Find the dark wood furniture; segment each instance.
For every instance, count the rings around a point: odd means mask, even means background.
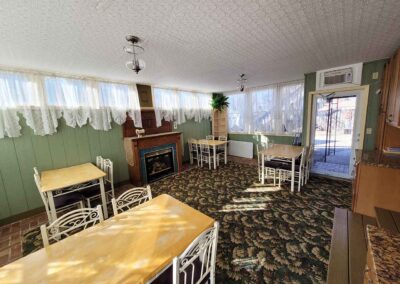
[[[182,153],[181,132],[168,132],[166,133],[162,133],[150,135],[145,135],[144,137],[140,137],[124,138],[130,140],[130,145],[132,148],[134,166],[128,165],[130,178],[131,183],[137,186],[143,185],[143,182],[141,174],[141,163],[140,152],[142,149],[146,149],[164,145],[169,144],[175,144],[176,147],[177,171],[181,173],[182,167]]]
[[[327,283],[339,283],[343,284],[348,283],[362,283],[364,278],[364,271],[366,263],[367,249],[368,245],[366,229],[366,224],[377,225],[376,220],[373,218],[352,212],[346,209],[339,208],[335,208],[334,222],[333,226],[327,279]]]

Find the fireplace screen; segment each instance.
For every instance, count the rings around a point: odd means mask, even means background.
[[[174,172],[173,150],[172,148],[168,148],[162,150],[146,153],[144,157],[145,159],[145,164],[147,176],[147,182],[153,181],[170,174]]]

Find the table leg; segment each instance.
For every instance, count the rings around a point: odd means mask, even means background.
[[[214,154],[213,152],[214,158],[214,169],[218,168],[217,167],[216,158],[217,157],[216,150],[216,145],[213,145],[213,150]]]
[[[226,142],[224,147],[225,147],[224,151],[225,149],[225,158],[224,156],[225,160],[225,164],[227,164],[227,144]]]
[[[261,158],[261,162],[262,166],[261,167],[262,171],[261,176],[261,184],[264,184],[265,182],[265,178],[264,161],[265,158],[263,153],[262,152]]]
[[[295,158],[292,158],[291,176],[291,192],[294,192],[294,188],[295,174]]]
[[[101,197],[103,209],[104,217],[106,219],[108,218],[108,214],[106,198],[104,184],[104,178],[100,178],[99,180],[100,186]]]
[[[54,194],[50,191],[48,191],[47,194],[50,210],[51,221],[50,219],[49,222],[50,223],[52,223],[55,219],[56,221],[57,217],[55,205],[53,195]]]

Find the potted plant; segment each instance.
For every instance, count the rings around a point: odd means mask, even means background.
[[[224,111],[225,108],[229,106],[228,97],[222,94],[213,94],[212,98],[211,105],[214,111],[215,110],[220,111]]]

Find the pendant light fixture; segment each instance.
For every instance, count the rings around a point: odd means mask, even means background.
[[[133,56],[133,59],[126,62],[126,67],[132,70],[137,74],[142,70],[145,68],[145,62],[141,59],[138,58],[138,55],[144,52],[144,48],[138,44],[142,41],[139,37],[131,35],[126,35],[126,40],[128,41],[128,45],[124,47],[124,51]]]
[[[245,84],[247,80],[246,76],[244,75],[246,74],[241,74],[238,80],[237,79],[238,86],[238,90],[239,88],[240,92],[243,92],[245,89]]]

